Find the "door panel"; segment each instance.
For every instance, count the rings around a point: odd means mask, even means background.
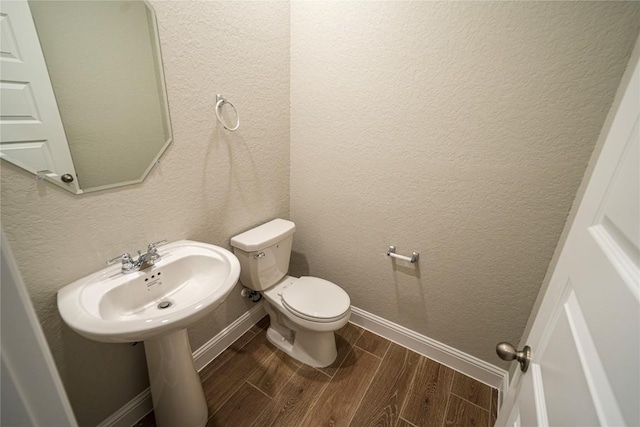
[[[26,0],[4,1],[0,3],[0,32],[2,39],[0,62],[2,69],[0,84],[0,123],[2,130],[0,137],[0,157],[36,174],[41,171],[40,176],[58,185],[77,193],[81,192],[77,184],[77,177],[46,66],[28,4]],[[71,175],[75,180],[70,183],[61,182],[61,176],[65,174]]]
[[[570,325],[568,300],[575,297],[571,284],[567,283],[568,296],[560,308],[555,324],[551,328],[551,333],[548,343],[538,356],[542,382],[545,390],[537,391],[537,395],[543,395],[545,399],[549,425],[597,425],[598,417],[591,397],[587,379],[589,368],[582,365],[581,351],[577,344],[580,338],[575,335]]]

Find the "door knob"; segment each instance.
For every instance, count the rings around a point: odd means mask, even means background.
[[[509,361],[517,360],[520,363],[521,369],[524,373],[528,369],[531,357],[531,349],[529,346],[525,346],[522,351],[517,351],[513,345],[507,342],[500,342],[496,347],[496,351],[498,355],[502,360]]]

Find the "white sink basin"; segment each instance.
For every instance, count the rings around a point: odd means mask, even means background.
[[[122,274],[118,265],[107,268],[69,284],[58,292],[58,307],[63,320],[77,333],[95,341],[121,343],[147,340],[186,327],[211,311],[225,299],[238,281],[240,268],[237,258],[229,251],[218,246],[185,240],[161,246],[159,252],[162,258],[152,268],[128,274]],[[168,308],[159,308],[159,303],[170,304]]]
[[[156,423],[158,427],[204,427],[208,419],[207,405],[198,374],[195,369],[186,328],[221,304],[239,280],[240,262],[231,252],[218,246],[185,240],[161,246],[159,252],[161,258],[150,268],[123,275],[120,265],[110,267],[71,283],[58,291],[58,309],[65,323],[79,334],[96,341],[118,343],[144,341]]]

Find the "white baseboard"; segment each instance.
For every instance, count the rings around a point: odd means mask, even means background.
[[[500,400],[506,392],[508,385],[508,372],[489,363],[425,336],[353,306],[350,322],[398,344],[460,372],[490,386],[500,390]],[[253,307],[193,353],[196,369],[200,371],[246,332],[266,314],[262,302]],[[122,408],[99,424],[98,427],[130,427],[149,413],[153,408],[150,391],[146,389]]]
[[[508,384],[508,372],[485,361],[423,335],[358,308],[352,306],[351,322],[378,335],[442,364],[501,391],[505,391],[504,384]]]
[[[200,371],[212,361],[227,348],[238,339],[260,320],[266,315],[262,301],[254,306],[231,324],[198,349],[193,353],[196,370]]]
[[[131,427],[149,413],[153,408],[150,389],[147,388],[137,396],[113,414],[101,422],[97,427]]]
[[[250,309],[193,353],[195,367],[199,372],[228,347],[245,333],[255,324],[266,315],[264,308],[261,302]],[[97,427],[131,427],[153,410],[153,405],[149,388],[147,388],[128,403],[98,425]]]

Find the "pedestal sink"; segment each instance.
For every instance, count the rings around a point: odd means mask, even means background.
[[[99,342],[118,343],[144,341],[157,427],[203,427],[208,420],[207,407],[199,377],[194,365],[186,327],[207,314],[225,299],[238,281],[240,268],[237,258],[229,251],[218,246],[185,240],[164,245],[160,251],[161,259],[148,269],[127,274],[122,273],[119,266],[109,267],[67,285],[58,292],[58,308],[65,323],[82,336]]]

